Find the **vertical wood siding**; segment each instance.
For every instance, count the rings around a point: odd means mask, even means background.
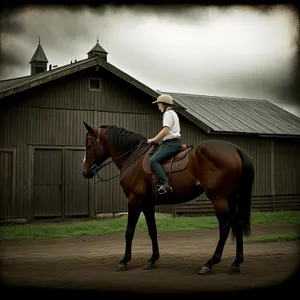
[[[84,150],[70,149],[65,149],[64,154],[64,193],[63,197],[64,201],[64,216],[74,216],[89,215],[89,183],[82,175],[82,163],[85,151]]]
[[[13,211],[15,204],[15,200],[14,193],[15,189],[14,170],[15,167],[14,162],[14,151],[10,149],[8,150],[0,149],[0,166],[1,164],[0,174],[0,219],[5,218],[11,218],[15,217]]]

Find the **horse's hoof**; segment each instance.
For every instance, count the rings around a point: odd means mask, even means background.
[[[227,273],[230,274],[239,274],[241,272],[239,267],[231,266],[230,267]]]
[[[119,264],[116,269],[117,272],[123,271],[127,271],[128,269],[127,265],[121,264]]]
[[[156,267],[155,263],[151,262],[147,262],[142,269],[145,270],[149,270],[156,269]]]
[[[208,275],[213,274],[213,272],[211,268],[205,266],[204,265],[198,273],[201,275]]]

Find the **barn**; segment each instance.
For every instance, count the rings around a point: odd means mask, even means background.
[[[174,93],[167,91],[155,91],[108,62],[107,58],[108,54],[98,42],[87,54],[87,58],[62,66],[50,65],[40,42],[30,61],[29,75],[0,81],[1,115],[0,161],[1,165],[0,176],[0,220],[24,218],[29,221],[41,218],[62,218],[88,216],[92,218],[99,213],[111,213],[127,211],[127,200],[124,196],[118,181],[118,170],[112,163],[102,170],[100,175],[105,181],[83,179],[81,170],[83,158],[85,154],[84,140],[86,132],[82,121],[97,126],[105,124],[116,125],[149,137],[153,136],[161,129],[161,116],[156,107],[150,103],[161,93],[167,92],[172,95],[176,104],[185,108],[179,111],[181,122],[183,142],[188,145],[195,144],[207,139],[224,139],[235,143],[247,150],[253,158],[256,170],[252,206],[254,210],[269,211],[300,208],[300,119],[268,101],[251,99],[243,99]],[[212,214],[212,206],[204,195],[183,205],[166,205],[156,208],[157,212],[180,214]]]

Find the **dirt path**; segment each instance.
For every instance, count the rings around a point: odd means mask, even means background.
[[[254,243],[245,243],[244,248],[245,261],[241,267],[242,274],[230,275],[226,273],[229,266],[234,259],[235,251],[235,243],[229,238],[225,247],[221,263],[214,268],[215,274],[207,276],[200,276],[197,272],[200,268],[212,255],[218,239],[218,232],[215,228],[210,230],[159,233],[159,240],[161,259],[157,262],[157,269],[149,271],[142,270],[143,265],[151,256],[151,243],[147,233],[136,232],[133,243],[133,255],[127,272],[116,272],[116,266],[124,254],[124,233],[117,233],[104,236],[93,236],[62,239],[23,241],[1,241],[1,273],[2,281],[10,286],[17,287],[69,288],[71,289],[121,292],[126,291],[134,292],[159,293],[199,292],[208,291],[235,291],[275,285],[287,280],[296,270],[299,259],[298,242]],[[290,233],[299,230],[295,226],[255,225],[252,230],[252,236],[275,233]]]

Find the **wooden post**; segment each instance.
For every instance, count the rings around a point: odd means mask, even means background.
[[[271,158],[271,186],[272,204],[272,211],[275,211],[275,164],[274,147],[274,142],[271,138],[270,142]]]

